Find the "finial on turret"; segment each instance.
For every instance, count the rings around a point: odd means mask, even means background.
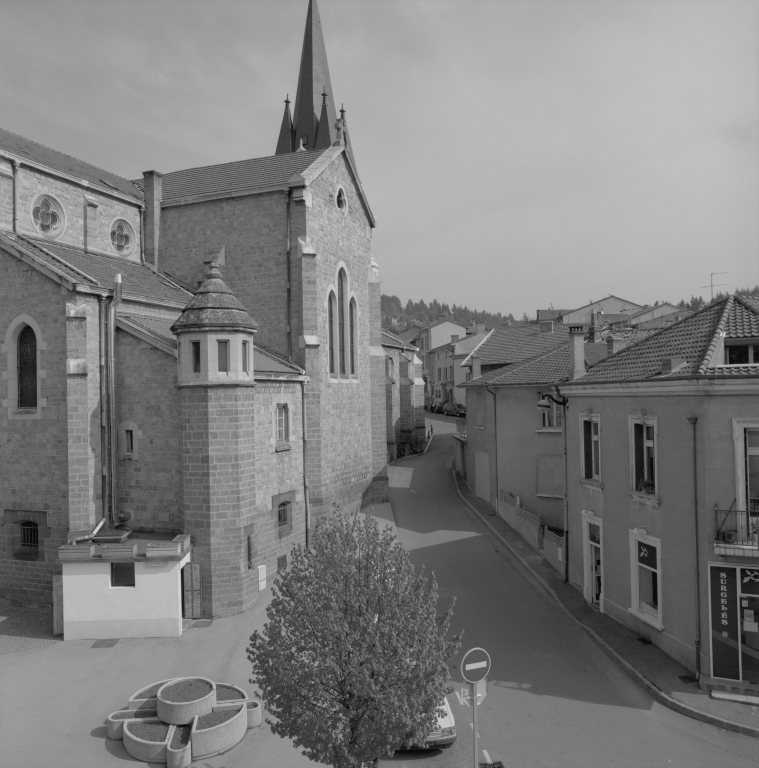
[[[204,262],[207,266],[207,270],[205,274],[205,278],[208,279],[220,278],[222,277],[218,262],[214,259]]]
[[[285,103],[289,108],[290,103],[291,103],[289,99],[289,92],[286,96]]]
[[[326,88],[324,88],[322,94],[322,105],[325,106],[327,105],[327,95]]]
[[[295,150],[298,152],[303,152],[307,151],[305,147],[304,146],[304,138],[300,138],[299,141],[299,145],[297,149]]]
[[[346,110],[344,109],[344,105],[341,104],[340,114],[341,116],[341,120],[343,120],[344,122]]]

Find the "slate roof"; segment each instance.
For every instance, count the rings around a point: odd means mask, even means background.
[[[167,203],[194,196],[218,195],[276,187],[286,188],[290,179],[294,174],[303,172],[323,154],[323,150],[276,155],[188,169],[163,174],[162,191],[162,202]],[[142,180],[133,182],[142,190]]]
[[[259,373],[266,374],[288,374],[301,375],[305,373],[298,366],[254,345],[253,350],[253,366],[254,376]],[[169,319],[142,316],[129,314],[131,315],[118,315],[132,323],[141,327],[175,345],[176,345],[176,336],[170,329],[174,321]]]
[[[472,354],[476,353],[480,357],[481,365],[492,365],[503,364],[521,361],[566,344],[568,340],[568,326],[554,323],[552,332],[541,331],[538,324],[524,326],[496,328],[461,364],[470,365]]]
[[[129,180],[85,162],[6,130],[0,127],[0,148],[22,159],[26,159],[85,181],[99,187],[107,189],[113,189],[138,201],[142,201],[142,192]]]
[[[759,366],[722,366],[722,360],[711,360],[723,332],[726,338],[749,338],[759,336],[759,300],[735,294],[712,303],[687,318],[660,330],[636,344],[629,346],[600,362],[584,375],[568,385],[610,381],[635,381],[673,377],[679,378],[697,375],[733,376],[738,375],[759,375]],[[667,359],[684,360],[686,364],[677,367],[672,374],[662,375],[662,360]]]
[[[567,381],[570,362],[570,347],[568,343],[560,347],[530,359],[503,367],[490,372],[477,379],[463,384],[464,387],[481,386],[513,386],[533,384],[550,384]],[[585,366],[591,366],[607,356],[607,349],[605,344],[599,343],[584,343]]]
[[[115,256],[90,253],[76,247],[53,241],[41,240],[3,232],[0,236],[0,245],[5,241],[29,253],[84,286],[112,291],[115,274],[122,274],[124,297],[184,307],[189,301],[192,295],[156,272],[146,265]]]

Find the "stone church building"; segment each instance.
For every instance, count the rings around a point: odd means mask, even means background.
[[[375,220],[359,178],[343,111],[336,113],[317,3],[310,0],[293,114],[288,100],[278,136],[272,130],[272,156],[166,173],[151,170],[130,181],[0,128],[0,366],[0,597],[61,606],[65,638],[180,635],[183,618],[224,616],[249,609],[296,543],[306,543],[317,517],[337,502],[344,511],[386,500],[388,443],[388,353],[380,325],[380,282],[370,243]],[[419,379],[412,374],[400,383],[397,403],[405,402],[404,427],[424,431]]]

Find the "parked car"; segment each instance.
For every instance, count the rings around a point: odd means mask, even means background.
[[[443,405],[442,409],[442,413],[446,415],[455,417],[462,416],[466,416],[466,407],[458,403],[454,402],[448,402]]]
[[[404,746],[400,749],[416,749],[449,748],[457,738],[454,717],[449,703],[446,696],[444,696],[440,706],[444,711],[444,715],[438,715],[436,727],[427,735],[423,746],[419,747],[410,747]]]

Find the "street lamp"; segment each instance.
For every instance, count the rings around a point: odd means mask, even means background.
[[[544,394],[537,404],[538,410],[541,414],[547,414],[552,407],[552,403],[560,406],[564,409],[562,422],[563,442],[564,471],[563,484],[564,540],[564,583],[568,582],[568,561],[569,557],[568,552],[569,547],[568,536],[568,510],[567,487],[567,424],[566,411],[568,402],[568,398],[561,395],[557,388],[555,388],[558,398],[548,393]]]

